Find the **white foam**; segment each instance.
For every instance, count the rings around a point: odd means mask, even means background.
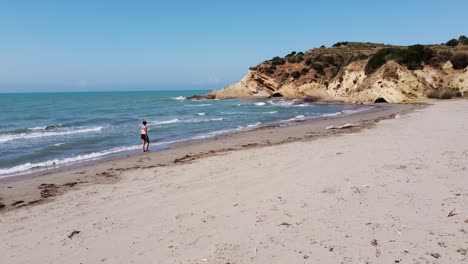
[[[0,169],[0,175],[14,174],[23,173],[29,170],[34,169],[39,169],[54,168],[60,165],[68,164],[73,163],[85,161],[95,160],[104,156],[120,152],[139,149],[142,146],[138,145],[134,145],[136,146],[119,147],[108,150],[79,155],[61,159],[55,159],[42,162],[34,163],[27,163],[13,167],[4,169]]]
[[[48,130],[56,128],[62,127],[62,124],[60,124],[54,125],[56,124],[52,125],[40,126],[29,128],[28,129],[28,130],[33,131]]]
[[[261,112],[264,114],[274,114],[279,112],[277,111],[271,111],[267,112]]]
[[[207,119],[203,121],[205,122],[218,121],[222,121],[225,119],[221,118],[215,118],[211,119]]]
[[[250,124],[245,127],[249,128],[258,127],[261,123],[262,122],[258,122],[254,124]]]
[[[233,115],[242,114],[246,114],[246,112],[239,112],[233,111],[235,112],[220,112],[221,114],[226,115]]]
[[[222,121],[225,119],[221,118],[213,118],[209,119],[195,119],[183,120],[175,119],[162,121],[158,121],[150,122],[150,125],[164,125],[178,123],[198,123],[209,122],[218,121]]]
[[[150,122],[149,125],[156,125],[171,124],[176,123],[180,121],[179,119],[170,119],[172,120],[156,121]]]
[[[304,120],[305,118],[305,116],[303,115],[300,115],[296,116],[293,118],[286,120],[281,121],[283,122],[296,121],[300,120]]]
[[[187,120],[183,122],[190,123],[196,123],[209,122],[218,121],[222,121],[225,119],[221,118],[213,118],[211,119],[192,120]]]
[[[350,109],[342,110],[342,113],[345,114],[349,114],[361,112],[369,110],[373,108],[374,107],[361,107],[363,108],[355,109]]]
[[[263,106],[267,104],[264,102],[258,102],[253,105],[259,106]]]
[[[295,104],[297,100],[296,99],[292,100],[286,100],[280,99],[282,100],[271,100],[267,101],[269,104],[277,106],[289,107]]]
[[[206,115],[204,114],[206,113],[197,113],[197,115],[202,116]]]
[[[186,97],[182,96],[177,96],[179,97],[173,97],[170,99],[177,100],[186,100]]]
[[[37,126],[39,127],[28,128],[28,130],[34,131],[43,130],[44,130],[48,127],[46,126]]]
[[[218,135],[230,133],[237,131],[239,131],[243,129],[243,127],[238,127],[233,129],[229,129],[219,130],[215,131],[200,135],[195,136],[190,139],[204,139],[214,137]]]
[[[327,114],[323,114],[317,117],[323,117],[336,116],[344,113],[340,111],[341,112],[329,113]]]
[[[189,104],[184,106],[191,107],[199,107],[210,106],[213,104]]]
[[[28,133],[14,134],[10,134],[0,135],[0,143],[2,143],[14,140],[32,139],[36,138],[40,138],[56,136],[63,136],[75,134],[85,133],[98,132],[102,131],[105,127],[92,127],[90,128],[85,128],[74,130],[57,131],[51,132],[42,132]]]

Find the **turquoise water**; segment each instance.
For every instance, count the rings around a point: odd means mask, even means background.
[[[34,169],[45,169],[80,162],[99,159],[113,155],[122,155],[140,151],[140,125],[143,119],[148,121],[149,135],[152,142],[149,150],[156,151],[168,148],[175,142],[213,137],[220,134],[249,129],[275,123],[286,124],[290,121],[363,110],[357,106],[300,104],[293,100],[272,99],[256,100],[186,100],[185,97],[195,94],[204,94],[209,91],[190,91],[111,92],[43,93],[0,94],[0,177],[29,172]]]

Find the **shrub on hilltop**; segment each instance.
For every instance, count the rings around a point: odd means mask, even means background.
[[[453,47],[457,46],[459,42],[458,41],[457,39],[453,39],[449,40],[445,45],[448,46]]]
[[[338,42],[332,45],[332,47],[337,47],[344,46],[348,45],[348,42],[346,41],[342,42]]]
[[[454,55],[450,60],[453,66],[453,69],[458,70],[460,70],[466,68],[468,65],[468,55],[466,54],[458,53]]]
[[[281,65],[285,64],[286,60],[285,62],[285,59],[281,58],[277,56],[275,57],[271,60],[271,64],[274,65]]]
[[[458,42],[463,45],[468,45],[468,38],[465,36],[463,35],[459,37]]]

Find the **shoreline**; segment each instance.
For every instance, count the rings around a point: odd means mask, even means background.
[[[171,166],[188,162],[205,157],[217,155],[223,155],[228,152],[244,149],[276,145],[298,141],[307,141],[324,137],[359,131],[371,127],[381,120],[393,117],[397,114],[403,114],[425,106],[427,104],[373,104],[371,109],[360,112],[315,118],[290,122],[281,126],[279,124],[268,126],[264,126],[245,131],[234,132],[205,139],[185,141],[173,144],[173,148],[155,152],[130,154],[91,161],[35,172],[8,177],[0,178],[0,207],[0,213],[53,200],[53,197],[63,194],[67,191],[90,185],[99,184],[115,183],[121,179],[120,175],[124,172],[130,170]],[[344,129],[326,130],[327,126],[340,126],[349,123],[360,125]]]
[[[61,189],[48,184],[40,186],[42,194],[49,197],[36,205],[1,213],[0,235],[5,243],[0,248],[0,253],[8,263],[88,263],[195,263],[200,264],[231,263],[465,263],[468,259],[468,213],[465,209],[468,201],[467,163],[468,151],[466,134],[468,109],[468,100],[435,102],[429,106],[412,106],[415,111],[382,107],[375,113],[360,114],[345,118],[306,122],[284,128],[274,128],[181,147],[192,152],[169,152],[163,155],[140,155],[105,165],[100,172],[95,165],[82,167],[75,176],[101,179],[104,184],[84,183],[65,187],[74,190],[58,195]],[[340,130],[324,130],[325,124],[340,126],[347,122],[362,122],[363,126]],[[158,162],[172,155],[168,166],[159,166]]]
[[[117,159],[139,153],[141,149],[141,144],[133,145],[113,146],[108,149],[95,150],[92,152],[77,154],[77,157],[99,154],[97,157],[83,158],[77,159],[73,161],[63,162],[65,160],[73,160],[74,156],[67,156],[59,158],[50,157],[50,159],[43,161],[27,162],[9,167],[0,169],[0,171],[15,171],[10,173],[0,174],[0,181],[5,178],[34,175],[47,174],[51,171],[53,171],[101,162],[102,161]],[[349,107],[353,108],[358,106],[358,109],[343,109],[337,112],[314,116],[306,116],[300,115],[293,118],[266,122],[265,123],[259,122],[255,124],[243,124],[234,129],[233,127],[210,131],[202,132],[206,134],[197,134],[186,137],[188,138],[162,139],[156,141],[155,139],[151,147],[158,152],[173,148],[177,145],[186,144],[191,142],[209,140],[220,136],[233,134],[238,132],[242,133],[264,128],[265,127],[278,127],[295,123],[296,121],[301,122],[313,119],[318,119],[322,117],[338,116],[367,111],[370,105],[359,105],[342,102],[314,102],[313,105],[317,105]],[[13,170],[13,169],[27,165],[28,169]],[[207,101],[206,99],[202,100],[188,100],[186,96],[183,101]],[[259,98],[251,98],[245,100],[257,102]],[[164,124],[168,121],[156,121],[153,123]],[[298,104],[305,104],[305,101],[294,101]],[[177,119],[169,120],[169,123],[179,120]],[[293,100],[300,100],[300,98],[294,98]],[[50,163],[52,165],[42,165]],[[115,151],[117,148],[122,150]],[[297,118],[300,116],[304,118]],[[29,130],[35,128],[28,128]]]

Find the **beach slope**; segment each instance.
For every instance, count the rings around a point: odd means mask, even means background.
[[[133,169],[124,171],[122,179],[116,183],[92,185],[64,193],[51,202],[9,211],[0,215],[1,263],[467,263],[468,256],[468,100],[442,102],[381,122],[376,126],[356,133],[229,152],[174,166]]]

